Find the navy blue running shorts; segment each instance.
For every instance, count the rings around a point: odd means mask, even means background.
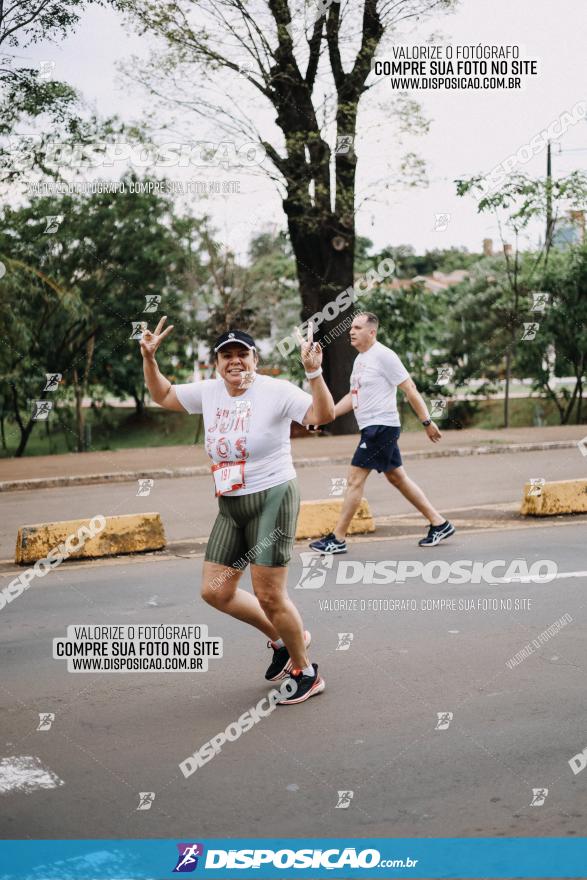
[[[401,431],[400,427],[377,425],[369,425],[362,430],[359,444],[354,454],[351,464],[357,467],[372,469],[385,473],[403,465],[398,443],[398,439]]]

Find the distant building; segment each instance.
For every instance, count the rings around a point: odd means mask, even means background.
[[[552,241],[552,246],[559,249],[563,250],[573,245],[580,244],[585,241],[585,215],[584,211],[569,211],[566,218],[561,218],[556,225]]]
[[[422,285],[428,292],[435,293],[443,291],[462,282],[469,276],[469,271],[462,269],[456,269],[448,273],[444,273],[439,271],[435,271],[430,275],[418,275],[408,279],[399,279],[395,278],[385,285],[386,289],[397,290],[407,290],[418,284]]]
[[[501,251],[495,251],[493,245],[493,240],[490,238],[485,238],[483,242],[482,250],[483,256],[488,257],[503,255],[511,256],[513,253],[513,249],[512,245],[506,242],[503,243],[503,247]]]

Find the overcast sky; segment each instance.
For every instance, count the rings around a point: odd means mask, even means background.
[[[478,251],[483,237],[499,238],[491,217],[477,215],[474,199],[456,197],[453,178],[490,170],[580,100],[587,100],[585,81],[585,0],[566,0],[556,5],[549,0],[463,0],[457,13],[434,22],[434,30],[440,30],[450,44],[520,44],[524,58],[539,59],[539,76],[526,79],[523,91],[415,91],[431,124],[429,134],[403,141],[402,152],[412,148],[426,160],[430,185],[425,189],[384,189],[400,159],[395,132],[397,125],[383,109],[395,96],[384,80],[369,92],[359,123],[357,147],[358,163],[357,192],[362,197],[376,197],[358,207],[357,232],[369,236],[377,246],[411,244],[419,253],[428,248],[462,246]],[[58,45],[39,45],[26,52],[33,61],[55,60],[55,77],[70,82],[101,115],[119,114],[125,120],[137,119],[150,104],[147,96],[124,85],[115,65],[133,53],[144,54],[147,45],[123,27],[121,18],[109,9],[88,9],[75,33]],[[272,182],[236,169],[226,173],[221,169],[191,170],[188,174],[173,168],[166,172],[170,178],[241,180],[241,195],[214,194],[205,200],[193,195],[189,200],[192,211],[206,210],[211,214],[222,239],[242,254],[252,232],[269,221],[285,226],[279,194]],[[566,131],[552,155],[555,176],[586,166],[587,157],[587,124],[583,120]],[[531,174],[544,174],[547,156],[543,151],[521,169]],[[436,213],[451,214],[446,230],[434,230]],[[214,129],[193,125],[191,130],[195,138],[208,138]],[[429,32],[429,26],[424,32],[413,31],[402,43],[419,43]],[[251,106],[251,117],[268,118],[257,99]]]

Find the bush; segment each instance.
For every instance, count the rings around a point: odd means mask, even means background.
[[[479,401],[471,400],[456,400],[448,404],[448,418],[442,421],[442,427],[447,430],[453,429],[458,430],[471,427],[473,426],[480,409],[480,405]]]

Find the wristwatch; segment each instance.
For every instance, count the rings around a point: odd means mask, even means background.
[[[421,424],[425,427],[427,427],[432,423],[431,419],[427,419],[421,422]]]

